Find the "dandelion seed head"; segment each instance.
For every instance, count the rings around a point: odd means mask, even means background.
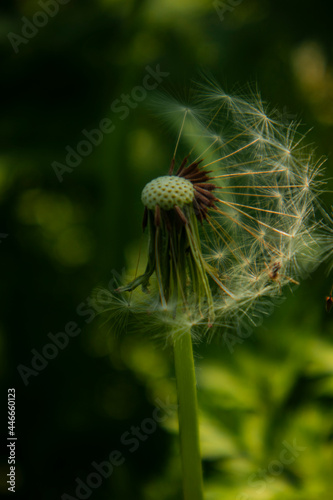
[[[156,205],[165,210],[170,210],[175,206],[181,206],[192,203],[194,198],[194,189],[192,183],[185,179],[180,178],[176,176],[163,176],[155,179],[146,185],[142,192],[142,202],[148,209],[153,210],[155,209]]]
[[[322,159],[317,161],[311,148],[305,144],[297,122],[283,123],[278,112],[269,110],[256,89],[247,91],[246,98],[225,91],[214,81],[199,85],[193,105],[180,103],[169,96],[158,95],[159,109],[168,122],[174,124],[177,130],[177,137],[174,151],[170,153],[169,175],[158,177],[146,185],[142,192],[142,201],[145,207],[144,225],[149,235],[148,262],[144,273],[119,289],[120,294],[136,295],[138,286],[143,287],[136,310],[146,311],[143,316],[150,332],[180,332],[191,327],[195,339],[215,333],[249,321],[253,326],[273,307],[269,306],[274,298],[280,296],[284,287],[293,287],[319,264],[327,248],[332,232],[326,236],[317,219],[324,211],[318,198],[323,184],[319,178],[322,172]],[[119,311],[119,304],[114,303],[113,308]],[[127,310],[122,303],[120,309]]]

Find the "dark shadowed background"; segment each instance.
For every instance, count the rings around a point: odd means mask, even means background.
[[[330,2],[254,0],[196,1],[46,0],[2,0],[0,7],[1,100],[0,125],[0,247],[2,314],[0,324],[1,420],[2,449],[0,491],[8,496],[7,402],[8,387],[16,390],[16,497],[39,500],[104,499],[166,500],[181,499],[181,477],[174,404],[176,400],[171,353],[145,336],[114,337],[111,325],[98,318],[90,295],[96,286],[106,286],[125,267],[134,265],[141,239],[141,189],[151,178],[167,173],[176,138],[146,106],[152,85],[181,95],[203,71],[209,72],[228,89],[256,81],[264,99],[279,110],[284,121],[299,119],[309,132],[308,141],[316,144],[318,156],[327,155],[327,176],[332,177],[333,87],[332,11]],[[287,300],[242,343],[231,346],[217,340],[196,347],[202,447],[207,500],[293,499],[312,500],[331,498],[333,486],[333,317],[325,312],[325,297],[331,290],[333,276],[327,276],[327,266],[322,266],[293,293],[286,292]],[[323,196],[331,211],[331,194]]]

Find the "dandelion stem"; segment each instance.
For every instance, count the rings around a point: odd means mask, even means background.
[[[182,463],[184,500],[203,500],[203,486],[201,462],[199,439],[198,418],[198,412],[196,388],[196,383],[191,335],[190,331],[183,332],[174,338],[174,355],[178,397],[178,407],[180,438],[180,443]]]

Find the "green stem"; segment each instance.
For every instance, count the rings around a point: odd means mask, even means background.
[[[183,332],[174,338],[174,354],[176,378],[177,382],[180,443],[182,463],[184,500],[203,500],[203,483],[199,440],[198,417],[198,412],[195,374],[191,335],[190,331]]]

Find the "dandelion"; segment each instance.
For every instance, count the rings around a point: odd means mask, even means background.
[[[211,337],[246,321],[254,323],[274,297],[279,296],[284,286],[295,286],[318,265],[323,255],[318,214],[323,213],[319,200],[323,159],[316,161],[312,151],[305,143],[297,123],[281,123],[278,111],[269,112],[257,91],[250,91],[247,97],[226,94],[215,81],[205,85],[199,85],[191,106],[182,104],[171,98],[160,95],[156,101],[163,116],[178,128],[178,136],[168,172],[144,186],[141,197],[144,206],[143,227],[149,233],[148,256],[145,272],[117,289],[111,310],[116,311],[115,323],[121,324],[119,305],[123,304],[127,323],[129,314],[138,319],[144,307],[149,313],[143,321],[148,331],[160,330],[173,347],[177,382],[184,491],[185,499],[202,499],[202,488],[195,381],[192,348],[192,341]]]

